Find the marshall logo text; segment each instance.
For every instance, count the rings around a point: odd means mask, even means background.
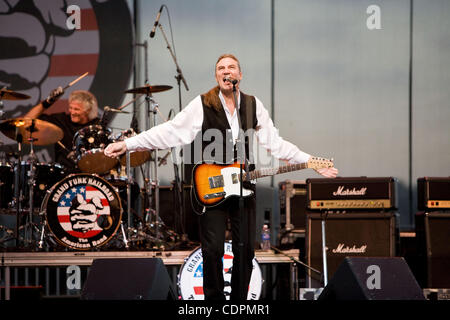
[[[346,246],[342,243],[338,243],[340,244],[336,247],[338,248],[332,249],[333,254],[334,253],[346,253],[344,254],[351,253],[357,253],[362,254],[366,253],[367,245],[363,245],[360,247],[356,247],[354,244],[352,247]]]
[[[343,189],[346,187],[342,186],[339,186],[337,190],[338,191],[333,192],[333,195],[336,196],[342,196],[365,195],[367,190],[367,187],[362,187],[361,189],[357,190],[356,188],[350,189]]]

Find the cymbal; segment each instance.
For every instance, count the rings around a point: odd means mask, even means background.
[[[29,138],[32,137],[34,145],[47,145],[55,143],[63,138],[64,134],[61,128],[49,122],[37,119],[25,118],[12,118],[0,122],[0,130],[3,134],[12,139],[18,141],[18,135],[20,134],[22,138],[22,142],[26,144],[30,144]]]
[[[165,91],[172,89],[172,86],[164,85],[156,85],[152,86],[148,85],[143,86],[145,87],[139,87],[130,89],[125,91],[125,93],[144,94],[151,93],[155,93]]]
[[[29,99],[30,97],[30,96],[20,93],[9,90],[4,89],[0,89],[0,101],[1,99],[6,100],[22,100]]]

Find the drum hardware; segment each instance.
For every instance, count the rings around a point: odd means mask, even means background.
[[[46,145],[54,143],[60,140],[64,135],[61,129],[57,126],[53,124],[39,119],[23,118],[14,118],[5,120],[0,123],[0,130],[3,134],[17,142],[18,150],[17,154],[18,158],[14,168],[14,196],[11,202],[15,207],[16,211],[16,227],[15,231],[16,243],[18,247],[20,238],[19,231],[21,227],[21,218],[24,214],[26,210],[22,207],[22,202],[25,197],[24,192],[28,194],[28,213],[25,218],[26,222],[23,228],[23,239],[25,244],[32,245],[33,241],[33,218],[35,202],[36,172],[37,158],[34,151],[34,146],[39,145]],[[22,143],[30,144],[29,159],[25,165],[22,161]],[[28,190],[25,189],[28,185]],[[28,169],[25,167],[29,165]]]
[[[125,233],[125,231],[123,225],[123,221],[121,221],[120,225],[123,238],[123,241],[125,245],[125,249],[126,248],[128,249],[129,247],[127,237]]]

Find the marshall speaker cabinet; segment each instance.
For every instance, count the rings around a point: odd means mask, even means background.
[[[306,234],[306,260],[308,265],[323,273],[322,244],[322,221],[325,220],[325,237],[327,252],[327,260],[328,280],[332,277],[338,267],[347,256],[360,257],[391,257],[395,256],[395,252],[396,218],[394,212],[368,212],[346,213],[334,213],[308,213],[307,217]],[[313,288],[323,287],[323,277],[307,269],[306,281],[307,286]]]
[[[416,230],[416,236],[420,259],[421,269],[425,271],[421,278],[417,278],[423,288],[442,288],[446,289],[450,288],[450,212],[440,211],[433,211],[431,212],[421,212],[417,213],[415,218]]]
[[[308,179],[306,181],[307,185],[308,201],[307,205],[310,210],[316,210],[320,211],[325,210],[343,210],[347,211],[370,210],[378,211],[383,210],[392,210],[396,208],[395,183],[395,179],[391,177],[382,177],[378,178],[366,177],[351,177],[339,178],[331,179],[324,178]]]
[[[450,210],[450,177],[424,177],[417,180],[418,186],[418,210],[421,211],[444,210]]]

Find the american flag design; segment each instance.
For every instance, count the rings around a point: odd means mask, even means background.
[[[77,195],[81,195],[84,200],[88,203],[91,203],[93,198],[99,198],[103,207],[103,208],[96,211],[97,218],[103,215],[110,215],[110,211],[109,202],[102,191],[91,185],[78,185],[67,190],[61,197],[58,203],[57,214],[58,220],[63,230],[64,230],[72,236],[79,238],[90,238],[99,234],[103,229],[94,221],[92,229],[85,232],[77,231],[73,230],[73,219],[71,223],[70,210],[71,206],[74,199]]]
[[[192,253],[188,257],[181,268],[178,277],[178,284],[181,300],[204,300],[203,283],[203,262],[201,248],[198,248]],[[224,290],[227,300],[230,300],[231,286],[231,274],[233,263],[233,259],[232,246],[230,242],[225,242],[225,253],[222,260],[223,264],[224,280],[225,285]],[[261,270],[255,258],[253,261],[253,270],[250,282],[247,300],[257,300],[260,296],[263,282]]]

